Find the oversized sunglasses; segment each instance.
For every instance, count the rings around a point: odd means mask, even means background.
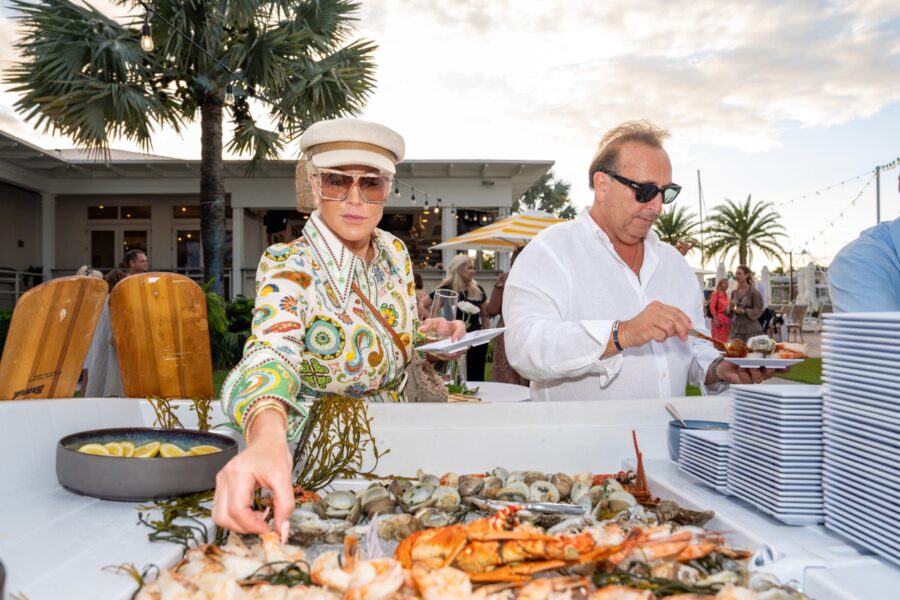
[[[367,203],[382,204],[387,200],[393,179],[393,175],[381,173],[351,173],[338,170],[317,167],[312,177],[321,199],[333,201],[345,201],[355,185],[358,189],[362,200]]]
[[[674,201],[680,193],[682,186],[675,184],[671,184],[661,187],[648,183],[639,183],[610,171],[601,171],[616,180],[620,183],[634,190],[636,200],[640,203],[647,203],[653,200],[658,194],[662,193],[662,204],[668,204]]]

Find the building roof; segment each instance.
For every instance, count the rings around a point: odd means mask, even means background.
[[[78,149],[48,150],[40,148],[0,130],[0,161],[42,178],[57,179],[99,179],[198,178],[200,174],[200,161],[174,158],[112,149],[108,161]],[[553,166],[554,161],[538,160],[492,160],[470,159],[448,160],[420,160],[410,159],[399,163],[397,170],[398,179],[439,177],[480,178],[489,186],[493,179],[511,179],[514,199],[524,193],[545,173]],[[295,160],[269,160],[260,162],[256,167],[255,177],[272,178],[294,178]],[[240,178],[248,177],[246,160],[225,160],[225,177]]]

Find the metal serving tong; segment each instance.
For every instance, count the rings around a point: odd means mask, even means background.
[[[584,506],[568,504],[543,502],[512,502],[497,500],[488,500],[475,497],[471,497],[466,500],[481,510],[498,511],[510,506],[518,506],[526,510],[538,513],[582,515],[586,514],[587,510]]]

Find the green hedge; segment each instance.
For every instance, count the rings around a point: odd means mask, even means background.
[[[12,318],[13,310],[11,309],[6,309],[4,310],[0,310],[0,354],[2,354]]]

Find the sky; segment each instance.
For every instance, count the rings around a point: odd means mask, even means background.
[[[408,159],[498,159],[555,161],[554,174],[572,184],[572,199],[579,208],[593,202],[586,172],[597,143],[606,130],[625,120],[643,118],[667,128],[672,135],[666,146],[673,163],[673,179],[684,186],[676,205],[699,211],[698,171],[707,212],[727,199],[741,201],[748,197],[773,203],[789,236],[781,244],[794,252],[794,264],[813,260],[826,265],[842,246],[876,223],[874,168],[900,158],[900,1],[864,0],[842,2],[735,0],[597,2],[593,0],[363,0],[359,13],[358,36],[377,42],[377,87],[361,117],[391,126],[406,137]],[[72,147],[70,141],[38,133],[12,109],[16,97],[0,84],[0,128],[47,149]],[[162,132],[153,153],[195,159],[199,157],[199,127],[187,128],[183,138]],[[0,72],[17,57],[13,45],[18,34],[8,1],[0,0]],[[898,168],[881,173],[881,220],[899,217]],[[123,8],[103,0],[91,3],[111,16],[122,15]],[[758,255],[752,266],[779,264]],[[112,147],[135,150],[128,141],[113,141]]]

